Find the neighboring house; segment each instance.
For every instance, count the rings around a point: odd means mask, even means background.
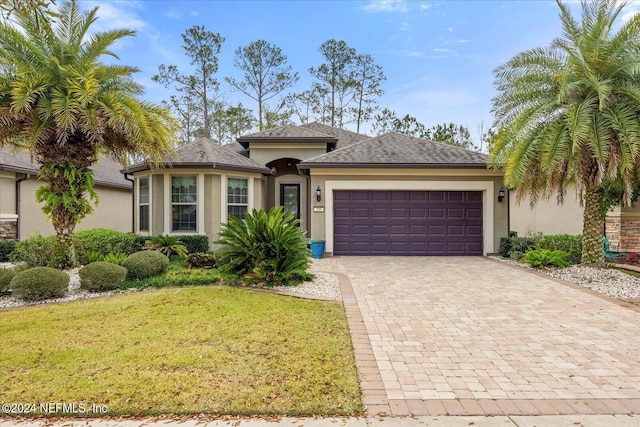
[[[38,231],[44,236],[55,234],[54,228],[40,208],[43,206],[35,201],[35,191],[44,183],[37,180],[39,165],[33,164],[29,153],[5,147],[0,149],[0,240],[11,239],[25,239]],[[78,230],[99,227],[110,228],[126,232],[132,231],[132,219],[133,215],[131,207],[132,193],[132,182],[127,180],[120,172],[122,165],[104,156],[94,167],[95,189],[99,197],[99,202],[93,213],[82,220],[75,229]]]
[[[373,138],[315,123],[298,126],[289,125],[241,137],[234,144],[220,146],[204,138],[176,149],[176,157],[169,160],[159,169],[151,169],[142,163],[123,170],[134,177],[135,232],[148,235],[169,234],[206,234],[211,241],[216,241],[222,225],[231,216],[242,218],[249,209],[280,206],[299,217],[311,240],[326,240],[326,253],[340,255],[478,255],[497,252],[500,237],[508,235],[508,202],[497,199],[502,185],[502,173],[486,169],[486,155],[438,143],[392,133]]]

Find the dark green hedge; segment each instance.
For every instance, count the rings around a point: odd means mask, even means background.
[[[5,241],[0,241],[0,262],[9,262],[10,260],[10,256],[13,251],[15,247],[16,242],[12,240],[9,240]]]

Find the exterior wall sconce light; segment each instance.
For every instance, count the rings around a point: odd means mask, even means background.
[[[322,197],[322,195],[321,188],[318,186],[315,191],[316,195],[316,199],[319,203],[321,201]]]
[[[499,203],[502,203],[505,197],[505,191],[504,187],[501,187],[499,191],[497,199]]]

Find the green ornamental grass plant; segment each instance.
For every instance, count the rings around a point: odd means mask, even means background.
[[[309,280],[313,277],[307,270],[310,264],[310,255],[307,247],[308,241],[298,219],[290,212],[284,213],[282,207],[275,207],[267,212],[260,210],[255,210],[248,212],[243,220],[233,217],[229,218],[228,223],[223,225],[218,243],[223,246],[218,255],[218,263],[220,270],[239,275],[251,282],[266,286],[281,285],[293,285]]]

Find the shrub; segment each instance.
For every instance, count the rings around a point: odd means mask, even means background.
[[[89,264],[80,269],[79,272],[81,288],[91,291],[107,291],[117,289],[118,285],[126,279],[127,273],[127,269],[118,265],[106,262],[98,261]]]
[[[569,255],[569,260],[575,263],[580,262],[582,253],[582,235],[576,235],[561,234],[553,235],[544,235],[540,234],[535,236],[534,235],[534,240],[539,247],[543,249],[560,250],[567,252]]]
[[[208,236],[204,235],[180,235],[182,236],[177,236],[181,242],[186,248],[189,254],[198,253],[204,253],[209,251],[209,241]]]
[[[228,223],[223,225],[220,235],[221,239],[218,243],[224,245],[218,256],[218,265],[223,271],[241,275],[253,282],[264,285],[296,284],[314,277],[307,272],[310,263],[309,252],[307,247],[308,241],[304,236],[304,231],[300,226],[300,220],[296,220],[292,212],[284,213],[281,207],[274,207],[268,213],[263,210],[254,210],[246,215],[243,222],[234,217],[230,218]]]
[[[187,268],[203,268],[208,269],[217,267],[217,263],[216,256],[210,253],[192,253],[187,256],[186,263]]]
[[[126,233],[115,230],[103,228],[96,228],[92,229],[79,231],[74,234],[74,241],[77,259],[80,264],[86,264],[90,262],[97,261],[97,259],[89,259],[91,253],[98,253],[103,257],[111,253],[116,253],[120,252],[128,255],[139,251],[143,249],[145,242],[145,238],[131,233]]]
[[[11,256],[12,261],[17,262],[24,262],[27,268],[42,267],[49,265],[52,255],[54,246],[55,236],[43,237],[37,232],[29,238],[16,243],[15,248]]]
[[[0,262],[6,262],[10,261],[10,257],[12,253],[14,250],[16,242],[13,240],[8,240],[4,241],[0,241]]]
[[[635,264],[640,263],[640,256],[638,253],[632,252],[628,254],[628,255],[625,259],[627,262]]]
[[[500,256],[506,258],[510,257],[511,247],[511,237],[502,237],[501,239],[500,237],[499,251],[498,251]]]
[[[141,251],[130,255],[122,262],[122,266],[128,270],[127,278],[132,279],[143,279],[155,276],[165,270],[169,265],[170,261],[166,256],[156,251]]]
[[[510,239],[511,249],[510,247],[509,257],[515,260],[521,260],[527,252],[535,248],[535,242],[532,238],[522,237],[513,237]]]
[[[10,284],[13,294],[26,300],[35,301],[63,297],[68,288],[69,277],[65,272],[48,267],[35,267],[16,274]]]
[[[119,252],[117,253],[111,253],[104,256],[102,260],[105,262],[117,265],[121,265],[124,260],[126,259],[127,255],[123,253]]]
[[[187,248],[181,243],[180,237],[176,236],[165,235],[161,235],[152,238],[150,247],[155,250],[163,254],[168,257],[171,257],[172,255],[176,255],[182,258],[186,257],[188,252]]]
[[[566,267],[572,264],[567,259],[569,255],[566,251],[558,250],[542,249],[538,247],[537,249],[528,251],[522,260],[533,267],[543,268],[550,265],[558,267]]]
[[[86,259],[87,263],[90,263],[103,260],[103,256],[100,252],[96,251],[92,251],[88,253],[87,253],[84,258]]]
[[[0,268],[0,294],[5,294],[9,292],[10,284],[11,281],[15,275],[15,271],[12,269],[4,268]]]

